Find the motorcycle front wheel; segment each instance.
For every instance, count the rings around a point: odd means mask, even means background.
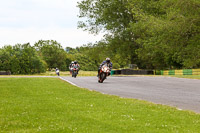
[[[77,74],[77,72],[74,72],[73,77],[76,78]]]
[[[98,82],[101,83],[103,83],[104,79],[105,81],[106,75],[105,73],[101,73],[100,76],[100,78]]]

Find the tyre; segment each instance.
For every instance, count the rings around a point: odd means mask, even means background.
[[[105,73],[101,73],[100,76],[100,83],[103,83],[104,79],[105,81],[106,75]]]
[[[98,82],[101,83],[102,83],[102,73],[100,73],[99,76]]]
[[[77,74],[77,72],[74,72],[74,78],[76,78]]]
[[[106,78],[106,74],[104,72],[102,75],[102,83]]]

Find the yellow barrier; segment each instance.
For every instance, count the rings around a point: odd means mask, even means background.
[[[192,75],[200,75],[200,69],[192,69]]]
[[[160,70],[160,74],[163,75],[200,75],[200,69],[184,69],[180,70]]]
[[[175,70],[175,75],[183,75],[183,70]]]
[[[168,75],[169,71],[168,70],[164,70],[163,75]]]

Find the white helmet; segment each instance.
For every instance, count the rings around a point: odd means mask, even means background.
[[[107,57],[106,60],[106,62],[110,63],[110,58]]]

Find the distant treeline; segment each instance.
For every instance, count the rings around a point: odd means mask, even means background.
[[[51,40],[52,41],[47,40],[47,41],[40,40],[33,46],[32,47],[29,43],[25,44],[17,44],[14,46],[10,46],[10,45],[0,48],[0,71],[9,71],[13,74],[32,74],[37,73],[46,72],[47,68],[50,70],[53,68],[58,67],[63,70],[66,69],[66,61],[67,63],[66,53],[62,48],[60,44],[55,41]]]
[[[111,0],[103,0],[99,1],[95,0],[85,0],[78,3],[80,11],[79,17],[86,21],[80,21],[78,27],[88,31],[91,33],[97,34],[104,30],[106,34],[102,40],[93,44],[91,43],[75,48],[66,47],[64,51],[60,44],[52,40],[40,40],[31,47],[29,43],[25,44],[18,44],[14,46],[6,46],[0,49],[0,70],[9,71],[15,74],[39,73],[46,71],[47,67],[50,71],[53,68],[57,67],[62,70],[68,70],[68,66],[72,60],[78,60],[82,70],[97,70],[98,66],[106,57],[110,57],[114,68],[120,68],[128,66],[128,64],[137,64],[138,67],[142,69],[172,69],[195,68],[200,68],[200,0]]]
[[[61,44],[56,41],[52,40],[40,40],[32,46],[28,43],[24,44],[17,44],[13,46],[9,45],[3,46],[5,47],[0,48],[0,71],[8,71],[12,73],[13,74],[30,74],[46,72],[48,70],[54,70],[56,67],[63,71],[69,70],[69,65],[71,62],[77,60],[81,67],[81,70],[91,71],[98,70],[98,67],[101,62],[105,59],[106,55],[100,56],[101,54],[101,53],[98,54],[93,52],[89,47],[89,43],[87,47],[78,47],[76,48],[66,47],[65,50],[62,48]],[[97,59],[96,56],[97,54],[99,56]],[[113,68],[118,68],[114,65],[115,67]]]

